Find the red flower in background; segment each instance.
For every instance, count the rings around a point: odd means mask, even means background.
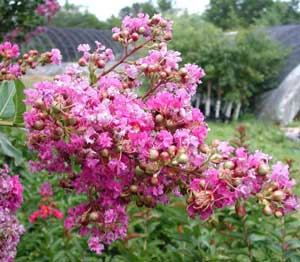
[[[38,218],[47,219],[50,217],[52,217],[56,219],[63,219],[64,216],[60,210],[56,208],[57,206],[56,202],[52,201],[53,192],[51,184],[49,182],[45,182],[47,183],[43,183],[40,187],[40,191],[39,192],[42,198],[40,202],[39,209],[33,212],[29,217],[29,222],[34,223]]]

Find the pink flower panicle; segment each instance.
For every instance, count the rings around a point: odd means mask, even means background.
[[[19,208],[23,200],[22,191],[23,193],[23,186],[20,184],[18,176],[10,176],[9,173],[9,169],[7,165],[6,165],[1,169],[0,170],[0,206],[4,208],[6,208],[14,212]]]
[[[128,203],[135,202],[137,206],[153,208],[159,203],[167,204],[172,193],[176,195],[187,195],[187,212],[191,217],[198,216],[202,219],[206,219],[212,215],[215,209],[235,205],[253,196],[276,216],[294,210],[298,204],[290,189],[291,183],[284,168],[277,167],[271,175],[268,169],[269,157],[259,151],[252,155],[242,148],[235,149],[226,143],[220,143],[209,146],[205,144],[208,128],[200,109],[192,108],[191,99],[205,72],[196,65],[180,65],[180,53],[167,49],[167,44],[171,38],[171,22],[157,15],[151,18],[146,15],[141,14],[135,18],[126,17],[120,28],[113,28],[113,39],[124,46],[124,56],[112,64],[114,59],[111,51],[98,42],[95,52],[87,45],[79,45],[78,50],[84,54],[78,63],[82,66],[87,66],[90,72],[89,78],[77,68],[67,68],[63,75],[56,76],[54,81],[37,83],[34,88],[25,90],[27,103],[31,108],[24,116],[29,133],[27,138],[29,148],[37,152],[38,161],[31,163],[32,171],[46,170],[50,172],[68,174],[60,180],[60,186],[86,196],[86,200],[80,204],[70,208],[64,224],[66,229],[79,228],[80,235],[90,235],[89,248],[99,254],[104,250],[104,246],[126,236],[128,221],[126,210]],[[132,60],[131,56],[142,48],[149,49],[147,56]],[[148,91],[142,95],[139,87],[148,85]],[[276,191],[284,192],[283,196],[278,197]]]
[[[17,58],[20,54],[18,45],[10,43],[11,42],[5,42],[1,44],[0,45],[0,56],[4,58],[4,59],[8,59]]]
[[[48,19],[52,18],[60,9],[60,7],[59,3],[55,0],[46,0],[44,4],[39,5],[36,10],[37,13],[41,16],[43,16],[47,18]]]
[[[46,53],[39,54],[37,50],[31,50],[24,54],[21,60],[20,54],[18,45],[9,42],[5,42],[0,45],[0,82],[4,80],[13,80],[19,78],[27,72],[27,68],[35,69],[39,65],[43,66],[47,64],[55,64],[57,65],[61,63],[62,57],[60,51],[57,49],[53,49],[49,52],[44,52]]]
[[[203,174],[203,178],[197,178],[193,179],[190,185],[188,197],[188,206],[187,210],[190,216],[194,217],[198,213],[201,219],[206,219],[212,215],[214,209],[240,204],[240,200],[246,200],[251,196],[255,197],[258,203],[262,205],[264,214],[279,217],[298,208],[298,202],[296,196],[291,192],[292,187],[295,183],[294,180],[289,178],[288,167],[280,163],[274,165],[271,172],[269,169],[269,162],[270,157],[260,152],[254,154],[250,154],[243,148],[239,148],[235,149],[231,147],[225,148],[223,141],[217,148],[221,148],[220,154],[213,155],[213,162],[219,168],[207,169]]]
[[[95,69],[89,69],[94,71],[96,68],[101,69],[105,67],[107,63],[114,60],[115,58],[112,49],[108,48],[107,48],[101,43],[96,41],[96,48],[92,53],[90,52],[91,48],[88,44],[82,44],[78,46],[78,51],[83,53],[83,55],[79,60],[78,62],[80,66],[85,66],[88,64],[92,65]]]
[[[5,165],[0,171],[0,255],[0,262],[14,261],[13,260],[16,254],[16,248],[19,242],[21,236],[25,231],[24,227],[20,225],[14,213],[20,206],[23,199],[22,195],[23,189],[22,185],[20,184],[18,176],[10,176],[8,166]]]

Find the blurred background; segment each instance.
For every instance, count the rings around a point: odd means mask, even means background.
[[[58,67],[47,66],[33,71],[24,79],[27,87],[31,86],[38,81],[52,79],[54,75],[61,73],[67,65],[77,62],[79,55],[76,47],[83,42],[93,46],[96,40],[112,48],[116,55],[121,55],[123,50],[111,38],[111,28],[120,25],[122,19],[127,15],[134,16],[141,12],[150,14],[161,13],[173,21],[174,37],[168,48],[180,51],[183,58],[183,63],[195,63],[204,68],[206,75],[192,103],[204,113],[211,129],[208,141],[216,139],[227,140],[237,136],[243,136],[250,149],[259,149],[290,165],[295,178],[299,181],[300,155],[300,0],[174,0],[130,1],[112,0],[108,1],[90,0],[48,1],[52,3],[46,11],[35,9],[46,1],[32,0],[21,1],[9,0],[0,0],[0,41],[7,40],[18,42],[23,50],[34,49],[44,51],[54,48],[60,49],[63,56],[63,64]],[[87,250],[86,239],[64,232],[61,221],[44,221],[34,224],[28,223],[28,217],[36,207],[39,200],[38,188],[41,183],[49,180],[53,186],[58,183],[58,178],[43,173],[35,175],[28,174],[26,161],[34,156],[32,152],[27,152],[22,138],[26,135],[25,131],[3,129],[2,131],[10,134],[14,148],[1,162],[16,161],[21,163],[14,170],[19,173],[26,187],[23,208],[19,215],[21,222],[26,225],[27,232],[23,237],[18,249],[17,262],[54,261],[131,261],[175,261],[249,261],[249,244],[254,257],[252,261],[300,261],[300,224],[298,215],[293,215],[282,221],[256,216],[259,211],[252,208],[248,213],[247,220],[248,231],[245,237],[245,226],[231,209],[216,215],[212,220],[205,222],[188,220],[182,201],[174,201],[167,207],[160,206],[154,211],[144,211],[134,207],[130,208],[131,221],[128,238],[123,241],[118,241],[106,250],[100,258]],[[79,196],[67,196],[63,190],[56,188],[55,200],[66,216],[69,204],[78,201]],[[1,144],[0,148],[3,152],[12,150],[9,146]]]

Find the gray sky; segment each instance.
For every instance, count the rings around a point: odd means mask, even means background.
[[[99,19],[104,20],[113,15],[117,15],[120,9],[126,5],[130,5],[136,2],[146,2],[146,0],[89,0],[69,0],[69,4],[70,3],[87,7],[90,12],[96,14]],[[175,0],[177,8],[183,9],[187,9],[191,13],[202,13],[205,9],[209,2],[209,0]],[[60,4],[64,4],[66,0],[59,0]],[[154,4],[157,1],[153,0]]]

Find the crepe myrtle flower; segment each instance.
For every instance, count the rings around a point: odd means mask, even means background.
[[[28,130],[27,141],[29,149],[37,152],[37,160],[30,162],[31,170],[35,172],[45,170],[51,173],[62,173],[59,185],[67,191],[86,196],[85,200],[75,206],[70,206],[64,223],[66,230],[78,230],[79,234],[89,237],[88,245],[90,249],[98,254],[102,253],[107,245],[126,236],[129,218],[126,212],[128,204],[133,202],[139,207],[155,208],[159,203],[167,205],[172,194],[176,196],[187,196],[187,215],[205,220],[212,216],[215,210],[235,205],[238,216],[245,216],[246,212],[241,203],[254,196],[262,206],[267,206],[276,217],[296,209],[297,198],[292,193],[293,182],[289,179],[288,168],[276,165],[272,168],[270,164],[270,157],[258,151],[252,154],[245,148],[234,148],[227,142],[216,141],[210,145],[204,143],[208,133],[208,126],[201,111],[191,106],[191,100],[205,74],[202,68],[193,64],[181,65],[180,53],[168,49],[168,43],[172,38],[172,23],[159,15],[151,17],[145,14],[140,14],[136,17],[125,17],[120,28],[114,28],[112,38],[124,47],[124,55],[117,60],[110,49],[98,42],[94,51],[89,45],[83,44],[78,47],[81,57],[78,62],[79,67],[68,67],[63,74],[55,76],[53,81],[38,82],[33,87],[25,90],[28,111],[24,114],[25,125]],[[31,218],[53,215],[53,210],[45,205]],[[41,194],[47,198],[53,193],[44,184]],[[137,52],[143,49],[144,57],[137,57]],[[88,74],[82,72],[82,67],[87,67]],[[149,86],[146,92],[140,87]]]

